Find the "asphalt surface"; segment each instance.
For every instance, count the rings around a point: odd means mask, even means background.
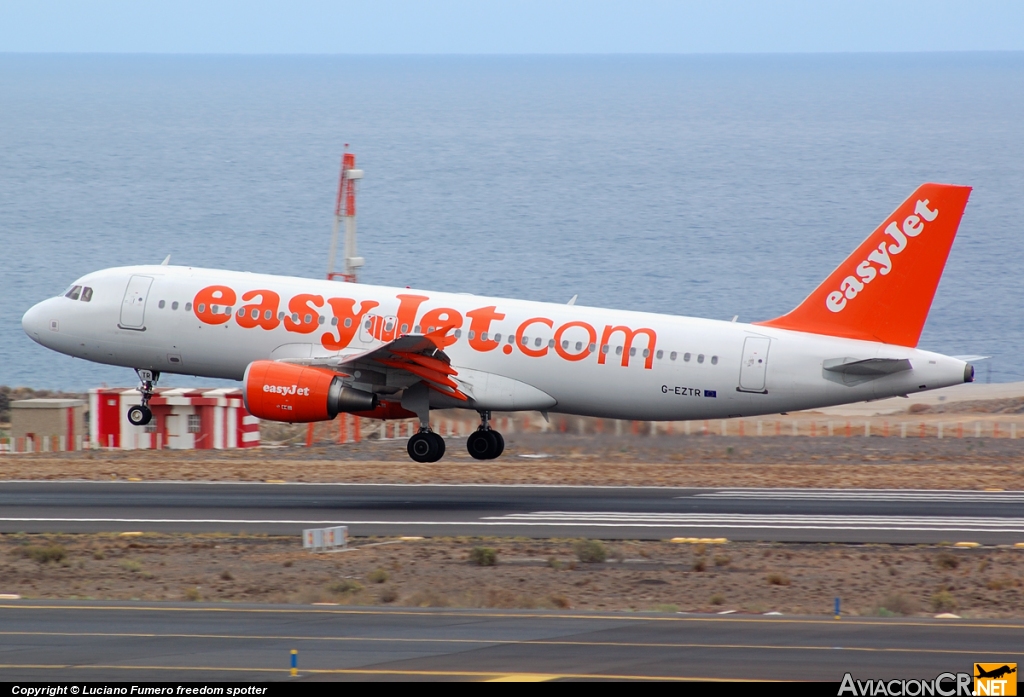
[[[362,608],[318,606],[273,606],[9,601],[0,606],[0,671],[5,681],[223,680],[240,681],[301,680],[701,679],[795,679],[839,682],[847,671],[856,679],[934,678],[942,672],[972,672],[974,662],[1024,662],[1024,623],[1015,621],[872,619],[661,614]],[[289,677],[290,650],[298,650],[299,678]]]
[[[704,489],[626,487],[309,484],[154,482],[46,482],[0,482],[0,532],[47,532],[144,531],[296,533],[304,528],[347,524],[353,536],[527,536],[541,538],[585,536],[608,539],[663,539],[673,537],[724,537],[734,540],[823,542],[926,543],[972,541],[984,544],[1024,543],[1024,492],[943,491],[935,490]]]

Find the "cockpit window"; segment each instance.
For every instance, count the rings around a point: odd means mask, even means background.
[[[65,294],[65,297],[74,300],[78,300],[81,292],[81,286],[75,285]]]
[[[81,297],[81,301],[86,302],[90,302],[93,296],[93,289],[90,287],[84,287],[82,291]]]

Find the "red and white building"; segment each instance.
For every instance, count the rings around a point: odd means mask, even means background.
[[[136,389],[114,388],[97,388],[90,390],[90,440],[93,448],[146,449],[225,449],[255,447],[260,444],[259,420],[244,409],[241,389],[224,388],[216,389],[158,388],[149,403],[154,419],[145,426],[133,426],[127,419],[127,408],[140,402],[140,394]]]

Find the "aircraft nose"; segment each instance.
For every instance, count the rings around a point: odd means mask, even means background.
[[[49,301],[43,301],[33,306],[23,315],[22,322],[23,329],[27,335],[35,341],[42,344],[45,332],[54,331],[59,331],[59,324],[51,327],[52,324],[58,323],[56,319],[49,316],[51,314],[48,310]]]

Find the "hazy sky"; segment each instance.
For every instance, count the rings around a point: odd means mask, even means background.
[[[772,2],[749,0],[684,1],[680,0],[55,0],[0,0],[0,52],[298,53],[398,54],[403,53],[669,53],[1024,50],[1024,3],[1019,0],[777,0]]]

